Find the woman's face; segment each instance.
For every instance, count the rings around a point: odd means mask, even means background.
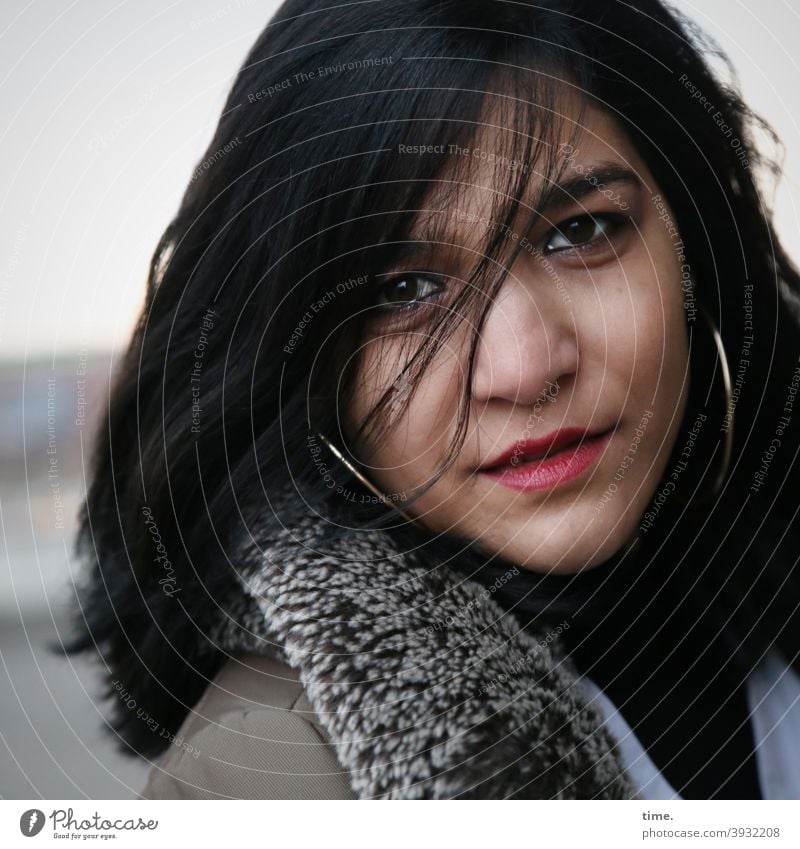
[[[483,550],[499,554],[531,570],[570,573],[604,562],[636,534],[640,519],[664,471],[684,414],[688,384],[688,344],[676,237],[652,176],[615,120],[592,105],[584,115],[580,137],[558,150],[566,165],[555,194],[528,233],[504,230],[504,237],[524,245],[496,297],[481,331],[470,394],[468,433],[456,461],[409,511],[430,529],[475,538]],[[426,328],[445,308],[490,227],[491,190],[496,173],[491,157],[496,130],[481,130],[472,152],[454,151],[448,155],[471,156],[477,166],[473,183],[459,200],[427,204],[447,217],[449,246],[421,245],[420,255],[386,272],[376,303],[381,305],[361,349],[355,394],[343,424],[350,435],[409,359],[409,342],[421,342]],[[377,443],[362,441],[352,447],[372,481],[386,493],[407,495],[427,483],[443,460],[456,430],[459,396],[464,386],[471,324],[464,320],[430,363],[399,422]],[[529,169],[533,184],[543,179]]]

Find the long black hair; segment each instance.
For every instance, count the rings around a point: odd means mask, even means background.
[[[391,508],[354,506],[326,483],[309,433],[323,431],[343,444],[340,413],[347,405],[364,326],[381,282],[379,272],[413,240],[412,226],[425,219],[434,242],[438,225],[429,200],[434,185],[442,207],[470,182],[467,158],[404,153],[426,145],[467,147],[490,110],[515,131],[499,155],[492,220],[508,223],[533,213],[530,173],[507,162],[535,163],[539,174],[555,173],[554,142],[567,130],[559,100],[565,86],[613,115],[634,144],[672,211],[699,299],[718,325],[733,369],[735,410],[725,409],[714,354],[693,357],[691,413],[704,408],[713,422],[735,411],[734,451],[725,487],[711,508],[685,511],[669,498],[643,540],[648,555],[676,555],[691,544],[702,553],[707,594],[755,653],[779,639],[794,658],[796,637],[775,626],[794,615],[793,561],[768,544],[789,527],[795,509],[777,460],[752,488],[791,390],[800,347],[795,307],[800,278],[775,237],[758,179],[779,173],[771,157],[755,147],[775,136],[741,101],[732,73],[718,50],[686,20],[658,0],[598,3],[593,0],[420,0],[332,3],[328,0],[287,0],[259,37],[238,73],[210,144],[152,258],[145,306],[110,393],[107,418],[100,430],[78,543],[89,570],[80,597],[82,635],[73,648],[100,650],[111,676],[162,728],[173,732],[224,659],[205,629],[236,572],[228,553],[236,540],[263,535],[275,495],[289,484],[324,517],[326,507],[349,510],[353,525],[382,524],[406,546],[455,562],[470,576],[485,581],[507,564],[483,559],[463,540],[395,522]],[[478,334],[489,305],[519,248],[492,227],[449,314],[470,315]],[[530,574],[506,589],[509,609],[526,598],[529,610],[553,613],[570,604],[568,585]],[[455,323],[438,321],[403,362],[404,384],[413,388]],[[166,742],[121,705],[114,726],[133,751],[154,755]],[[724,435],[710,426],[692,460],[700,480],[684,475],[684,490],[710,478]],[[405,406],[390,386],[361,430],[389,428]],[[465,371],[464,397],[449,463],[465,435],[475,341]],[[781,460],[793,462],[798,441],[794,420],[782,430]],[[768,539],[763,558],[740,557],[757,538]],[[335,479],[357,493],[360,484],[336,467]]]

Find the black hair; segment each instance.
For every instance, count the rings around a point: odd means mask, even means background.
[[[771,440],[800,352],[800,333],[793,303],[800,291],[800,278],[775,236],[756,176],[779,172],[755,142],[775,137],[745,105],[719,51],[685,19],[658,0],[598,3],[594,0],[414,0],[336,4],[328,0],[287,0],[259,36],[235,79],[215,134],[152,258],[145,306],[110,393],[106,422],[99,432],[78,543],[89,570],[80,600],[82,634],[72,648],[99,650],[110,673],[159,725],[173,733],[225,658],[204,627],[218,615],[217,601],[236,578],[229,553],[236,540],[262,537],[275,495],[289,485],[322,515],[338,496],[322,482],[307,436],[318,430],[343,440],[339,418],[351,392],[357,350],[378,284],[378,273],[412,238],[412,226],[431,213],[431,186],[444,198],[465,189],[470,168],[449,157],[399,155],[400,145],[467,145],[492,108],[513,131],[505,160],[536,163],[540,174],[555,174],[554,142],[565,131],[559,98],[567,86],[617,119],[655,178],[681,232],[698,297],[717,322],[734,369],[736,428],[731,473],[713,509],[680,512],[673,498],[644,540],[649,552],[675,551],[692,540],[710,563],[701,582],[718,591],[720,616],[733,617],[756,651],[779,638],[789,649],[795,637],[775,627],[794,616],[792,561],[767,557],[755,576],[751,558],[735,560],[756,538],[788,527],[795,511],[777,467],[752,494],[752,475]],[[353,525],[383,526],[405,546],[457,564],[468,576],[487,581],[508,566],[498,558],[487,564],[466,541],[395,522],[393,511],[378,507],[350,510]],[[517,250],[497,228],[487,233],[471,273],[448,313],[469,316],[476,334]],[[569,584],[526,573],[503,592],[510,610],[527,598],[529,612],[551,615],[570,605]],[[498,168],[493,220],[507,223],[531,219],[536,203],[522,169]],[[122,706],[113,726],[133,751],[151,755],[166,743]],[[404,364],[412,388],[455,325],[443,319]],[[718,396],[707,397],[713,353],[693,366],[693,391],[712,419],[726,412]],[[361,428],[388,427],[403,408],[390,389]],[[466,428],[466,396],[449,460],[456,456]],[[741,373],[739,355],[745,335],[755,339]],[[722,439],[716,431],[698,456],[711,456]],[[798,438],[794,424],[785,436],[787,459]],[[339,467],[336,476],[356,492],[360,484]],[[745,315],[741,304],[752,290],[753,313]],[[474,341],[465,380],[473,374]],[[602,570],[585,580],[603,582]],[[669,536],[680,521],[688,529]]]

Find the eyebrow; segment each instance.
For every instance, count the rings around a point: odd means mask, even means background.
[[[578,202],[610,186],[624,184],[639,191],[643,186],[643,182],[634,170],[615,162],[601,161],[585,167],[585,172],[556,183],[548,183],[540,193],[531,209],[537,220],[550,208],[559,207]],[[434,249],[440,242],[454,241],[451,234],[444,232],[433,232],[423,227],[418,233],[410,234],[405,240],[385,244],[392,252],[392,264],[401,263],[417,257],[427,250]]]
[[[587,167],[585,174],[579,174],[575,177],[549,186],[540,196],[534,209],[537,216],[550,206],[576,202],[611,184],[626,184],[635,189],[641,189],[643,184],[636,172],[625,166],[616,163],[602,161],[593,166]]]

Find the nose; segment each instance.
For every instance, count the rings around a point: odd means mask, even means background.
[[[557,380],[561,386],[577,371],[579,353],[577,333],[572,310],[555,292],[544,289],[540,280],[533,286],[509,275],[504,282],[486,318],[477,350],[472,392],[473,399],[481,404],[493,399],[503,399],[515,404],[533,405]]]

